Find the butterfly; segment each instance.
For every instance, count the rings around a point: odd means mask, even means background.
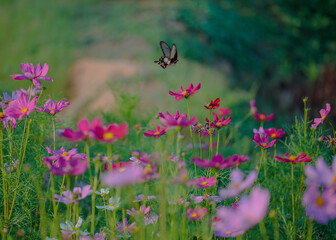
[[[172,48],[170,48],[168,44],[166,42],[162,41],[160,41],[160,46],[162,51],[164,55],[158,61],[154,61],[154,63],[157,63],[164,69],[169,66],[178,62],[177,55],[177,49],[175,44],[172,45]]]

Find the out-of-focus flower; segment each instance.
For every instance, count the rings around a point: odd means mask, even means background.
[[[18,163],[19,163],[18,159],[13,159],[11,162],[11,164],[5,163],[4,164],[4,168],[7,173],[12,172],[17,169]]]
[[[260,122],[267,121],[269,121],[273,119],[274,118],[274,114],[272,112],[270,115],[266,115],[264,111],[263,113],[259,114],[261,113],[255,113],[254,112],[253,117]]]
[[[218,108],[217,114],[214,112],[211,114],[218,115],[220,117],[229,115],[233,112],[228,108]]]
[[[242,155],[240,156],[235,154],[231,156],[230,155],[227,159],[223,159],[225,158],[221,155],[219,154],[214,156],[213,156],[211,160],[205,160],[197,158],[193,158],[192,161],[198,166],[202,168],[212,168],[220,170],[234,167],[243,162],[247,161],[250,158],[247,156]]]
[[[12,101],[16,100],[18,96],[19,92],[20,91],[12,91],[12,95],[10,95],[6,92],[3,92],[2,104],[1,102],[0,107],[1,108],[3,109],[6,108],[8,104]]]
[[[335,142],[335,138],[334,138],[329,135],[328,134],[326,141],[326,142],[328,145],[328,147],[335,147],[336,146]],[[322,142],[324,139],[321,140]],[[319,137],[319,142],[320,140],[320,139]]]
[[[187,215],[189,220],[197,221],[199,220],[207,214],[207,209],[205,208],[201,208],[200,206],[196,206],[196,208],[194,209],[187,209]]]
[[[113,124],[110,124],[106,127],[99,125],[97,125],[94,129],[93,127],[93,132],[95,136],[96,139],[104,143],[109,143],[114,142],[124,137],[128,134],[129,131],[127,123],[123,123],[119,125],[115,123],[111,123]]]
[[[203,126],[201,123],[197,122],[193,124],[192,127],[192,131],[195,133],[200,133],[202,129],[202,125]]]
[[[253,132],[254,134],[258,134],[262,136],[265,136],[266,134],[266,133],[263,127],[259,127],[259,129],[255,129],[254,127]]]
[[[99,195],[104,198],[106,196],[109,194],[109,188],[104,188],[106,189],[102,188],[101,189],[100,191],[95,191],[96,194]]]
[[[143,194],[138,195],[136,197],[137,199],[132,202],[146,202],[148,201],[157,198],[154,196],[146,196]]]
[[[79,229],[81,226],[83,222],[83,220],[80,216],[78,220],[78,221],[75,226],[71,221],[68,221],[68,220],[64,223],[66,224],[62,223],[61,222],[60,226],[63,238],[66,239],[72,239],[72,235],[80,233],[79,234],[82,236],[86,236],[90,234],[86,231],[87,230],[82,231]],[[67,237],[71,236],[70,237],[70,238]]]
[[[80,154],[78,153],[78,149],[74,148],[68,151],[65,150],[64,147],[61,147],[59,151],[54,151],[56,150],[51,149],[48,147],[46,147],[47,151],[49,154],[53,154],[54,156],[45,157],[48,158],[55,162],[56,161],[61,157],[68,161],[69,160],[73,157],[78,157],[84,159],[85,159],[86,155],[84,154]]]
[[[173,96],[175,96],[175,100],[179,101],[180,99],[184,98],[186,99],[192,95],[193,95],[201,88],[201,84],[199,83],[195,88],[192,83],[184,90],[183,89],[181,85],[179,91],[180,92],[175,92],[169,91],[169,94]]]
[[[278,130],[274,128],[268,128],[270,129],[265,129],[265,133],[268,134],[266,135],[272,139],[281,138],[285,133],[282,129],[278,129]]]
[[[278,157],[280,156],[275,156],[275,160],[283,162],[289,162],[295,164],[299,162],[311,162],[312,160],[311,158],[306,155],[307,154],[303,152],[302,154],[301,152],[301,154],[297,156],[293,155],[289,155],[289,153],[286,153],[286,158]]]
[[[92,185],[87,185],[83,187],[83,189],[79,187],[75,187],[72,192],[70,190],[62,192],[62,196],[56,194],[54,195],[56,203],[57,202],[61,202],[65,204],[74,203],[74,202],[78,203],[78,201],[83,199],[85,198],[92,193],[91,186]]]
[[[128,215],[135,216],[144,216],[145,224],[145,225],[152,224],[156,223],[158,219],[158,215],[150,211],[150,206],[146,207],[145,205],[142,205],[137,212],[133,207],[131,210],[128,210],[126,211]]]
[[[95,118],[90,125],[87,119],[83,119],[79,121],[77,125],[78,129],[78,131],[75,131],[69,128],[64,129],[64,130],[61,134],[62,136],[66,138],[70,141],[78,141],[83,140],[89,138],[95,138],[93,131],[97,126],[101,125],[99,118]]]
[[[214,224],[214,235],[222,237],[234,237],[242,234],[262,220],[266,215],[270,199],[270,195],[269,191],[255,186],[252,190],[249,196],[243,196],[239,202],[239,208],[221,207],[217,208],[216,215],[220,220]]]
[[[203,106],[206,108],[210,110],[211,110],[215,109],[219,107],[220,98],[216,98],[214,101],[210,100],[212,101],[208,104]]]
[[[220,202],[223,200],[218,196],[211,196],[207,194],[205,194],[202,196],[194,196],[193,193],[190,197],[190,199],[194,201],[195,204],[200,203],[205,200],[210,200],[216,202]]]
[[[322,117],[318,118],[315,118],[314,120],[314,124],[312,124],[312,128],[316,129],[319,125],[323,123],[326,117],[329,113],[331,109],[330,105],[328,102],[326,105],[326,109],[321,109],[320,112],[320,116]]]
[[[32,63],[26,63],[28,64],[21,63],[23,64],[20,64],[21,71],[24,73],[22,74],[9,75],[15,80],[20,80],[31,79],[35,87],[40,88],[41,86],[41,84],[39,80],[49,81],[53,81],[53,79],[49,77],[46,76],[48,71],[48,65],[49,64],[45,63],[42,69],[41,63],[38,63],[35,69],[34,66]]]
[[[311,165],[309,165],[305,166],[306,183],[309,185],[321,185],[324,187],[329,188],[327,187],[332,187],[336,188],[336,180],[335,182],[336,176],[336,157],[334,157],[332,164],[332,168],[330,169],[328,165],[321,156],[320,158],[317,159],[316,164],[315,162],[316,168]]]
[[[105,233],[97,233],[93,236],[93,240],[107,240],[106,235]]]
[[[19,118],[17,119],[20,120],[25,116],[27,116],[32,112],[34,112],[36,104],[38,97],[33,98],[30,102],[29,97],[30,96],[24,93],[20,92],[17,99],[13,101],[10,102],[6,110],[6,114],[11,117],[15,118]]]
[[[57,103],[51,99],[48,99],[46,103],[45,102],[44,107],[38,107],[36,110],[39,112],[43,111],[44,112],[49,114],[54,115],[59,112],[66,107],[70,105],[70,102],[65,102],[62,100]]]
[[[143,182],[145,174],[143,169],[141,167],[135,166],[129,166],[121,171],[117,170],[111,170],[101,175],[101,183],[106,186],[114,188],[119,187],[127,186],[133,184]]]
[[[136,223],[134,222],[130,224],[128,224],[128,222],[126,218],[124,218],[122,223],[118,222],[117,221],[117,226],[116,230],[121,233],[121,235],[119,234],[115,237],[120,238],[125,238],[131,237],[131,231],[132,233],[134,226],[135,228]]]
[[[267,136],[263,136],[259,134],[255,134],[254,136],[255,137],[250,140],[254,141],[257,145],[254,147],[258,147],[258,146],[262,148],[263,149],[271,148],[276,142],[277,140],[275,139],[270,142],[269,141]]]
[[[251,171],[244,181],[244,174],[240,169],[236,169],[231,172],[231,181],[226,188],[222,188],[219,192],[220,197],[223,199],[232,198],[237,196],[242,192],[251,187],[254,183],[257,177],[257,172],[255,171]]]
[[[213,119],[213,122],[211,122],[211,125],[208,118],[205,119],[208,124],[210,124],[211,127],[214,127],[218,129],[224,126],[228,126],[226,125],[232,124],[231,121],[231,117],[228,117],[226,120],[223,116],[220,120],[216,114]]]
[[[202,176],[202,177],[198,179],[194,179],[194,182],[197,187],[205,188],[213,186],[213,185],[218,183],[218,181],[212,176],[207,179],[206,177]]]
[[[39,94],[40,92],[41,94],[41,90],[37,88],[32,88],[29,86],[27,90],[26,90],[22,88],[21,87],[20,91],[25,93],[26,94],[31,96],[35,96]]]
[[[186,200],[182,198],[178,199],[180,200],[174,201],[169,201],[168,204],[171,205],[177,205],[175,204],[179,205],[183,205],[183,203],[185,207],[188,207],[190,204],[191,203]]]
[[[252,114],[253,114],[257,113],[257,109],[255,105],[256,100],[254,99],[250,101],[250,107]]]
[[[157,126],[155,130],[148,130],[146,134],[146,132],[144,132],[144,135],[148,137],[159,138],[159,137],[167,132],[167,128],[162,128],[161,130],[160,126]]]
[[[197,121],[197,119],[196,117],[192,117],[189,119],[188,120],[187,114],[179,114],[179,111],[176,111],[175,114],[171,115],[167,111],[165,114],[159,113],[159,117],[161,121],[166,127],[171,128],[177,127],[184,128],[189,126],[193,124]]]
[[[109,204],[107,205],[100,206],[96,206],[96,208],[106,210],[110,210],[112,211],[118,208],[119,208],[120,204],[120,197],[116,198],[118,199],[116,201],[112,196],[109,200]]]
[[[237,166],[241,163],[245,162],[249,160],[249,156],[241,155],[233,154],[235,155],[229,156],[229,157],[225,159],[226,164],[226,168],[232,168]]]

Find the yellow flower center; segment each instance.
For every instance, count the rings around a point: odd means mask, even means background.
[[[315,201],[316,205],[319,205],[317,206],[322,207],[324,205],[324,201],[322,197],[319,196]]]
[[[233,182],[233,188],[235,188],[235,189],[239,188],[240,184],[239,186],[239,183],[235,182],[234,184]]]
[[[207,194],[202,195],[205,197],[209,197],[209,195]]]
[[[3,112],[0,112],[0,118],[4,118],[4,116],[5,116]]]
[[[122,172],[126,170],[126,168],[120,168],[118,169],[120,173],[121,172]]]
[[[183,91],[182,94],[185,95],[187,94],[187,91]]]
[[[103,137],[105,140],[109,140],[113,139],[114,135],[114,134],[110,132],[105,132],[107,133],[104,133]]]
[[[50,111],[54,111],[56,109],[52,108],[51,107]]]
[[[73,230],[74,231],[78,230],[78,228],[76,227],[74,227]]]
[[[321,118],[323,121],[326,117],[326,115],[323,115]]]
[[[152,166],[147,165],[144,170],[145,170],[146,175],[147,174],[150,174],[152,172],[151,167]]]
[[[289,160],[294,161],[296,158],[296,156],[292,155],[289,157]]]
[[[202,127],[202,124],[198,124],[197,127],[200,128]]]
[[[26,113],[28,110],[28,108],[23,108],[21,111],[22,114]]]
[[[64,157],[69,156],[69,153],[67,152],[63,152],[62,156]]]
[[[215,166],[217,168],[219,168],[220,164],[218,163],[216,163]]]
[[[31,94],[30,93],[29,89],[28,91],[26,91],[27,94]]]
[[[336,185],[336,174],[333,179],[333,181]]]
[[[160,134],[160,132],[155,132],[154,135],[156,135],[156,136]]]
[[[272,133],[274,134],[271,134],[271,138],[275,138],[276,137],[276,133]]]
[[[260,117],[261,120],[264,120],[266,116],[263,114],[261,114]]]
[[[216,126],[220,127],[222,125],[220,124],[222,123],[218,122],[217,121]]]
[[[198,216],[198,214],[197,213],[193,213],[191,216],[194,218]]]
[[[108,204],[110,207],[112,207],[116,204],[113,203]]]
[[[264,147],[268,146],[267,145],[267,143],[262,143],[261,145]]]
[[[204,186],[208,184],[208,183],[209,182],[205,181],[203,182],[202,183],[203,187]]]

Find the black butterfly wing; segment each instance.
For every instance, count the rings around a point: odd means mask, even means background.
[[[171,53],[171,50],[169,46],[166,42],[162,41],[160,41],[160,46],[163,53],[165,55],[163,56],[170,57]]]
[[[170,59],[172,63],[177,61],[177,49],[175,44],[173,44],[172,47],[170,54]]]

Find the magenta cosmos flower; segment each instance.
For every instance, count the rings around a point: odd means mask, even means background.
[[[250,101],[250,107],[252,114],[253,114],[257,113],[257,109],[255,105],[256,101],[257,100],[253,99]]]
[[[3,129],[7,127],[7,126],[10,121],[10,125],[13,130],[17,129],[16,128],[16,123],[17,123],[15,118],[11,117],[7,114],[7,109],[6,109],[1,112],[0,110],[0,121],[4,124]]]
[[[216,215],[219,219],[214,226],[214,235],[222,237],[233,237],[238,236],[246,232],[247,230],[263,220],[267,212],[268,207],[270,198],[270,194],[268,190],[257,187],[252,189],[252,190],[249,196],[243,196],[239,202],[239,206],[237,208],[225,207],[221,207],[217,208]]]
[[[184,128],[189,126],[193,124],[197,121],[197,117],[193,117],[188,120],[187,114],[179,114],[179,111],[176,111],[174,115],[170,115],[167,111],[165,114],[159,113],[159,117],[162,123],[169,128],[178,127]]]
[[[257,145],[256,144],[255,148],[259,146],[260,147],[263,149],[271,148],[276,142],[277,141],[276,139],[271,141],[270,143],[267,136],[263,136],[259,134],[255,134],[254,136],[255,137],[250,140],[254,141]]]
[[[236,169],[231,172],[231,181],[226,188],[222,188],[219,192],[220,197],[223,199],[233,198],[236,197],[242,192],[251,187],[254,183],[257,177],[257,172],[255,171],[251,171],[249,175],[247,176],[245,180],[244,179],[244,174],[240,169]]]
[[[10,102],[7,109],[6,110],[7,115],[14,118],[18,118],[18,120],[21,120],[24,116],[28,116],[31,112],[34,112],[36,104],[38,97],[33,98],[30,102],[29,99],[29,95],[28,95],[24,93],[20,92],[17,99],[13,101]]]
[[[223,117],[222,116],[220,120],[216,114],[213,119],[213,122],[211,122],[211,127],[214,127],[219,129],[220,128],[224,126],[226,126],[230,124],[232,124],[231,121],[231,117],[229,117],[226,119]],[[209,119],[207,118],[205,119],[208,124],[209,124]]]
[[[66,191],[62,192],[62,196],[56,194],[54,195],[56,203],[57,202],[61,202],[65,204],[74,203],[74,202],[78,203],[78,200],[81,200],[85,198],[92,193],[91,186],[92,185],[87,185],[83,187],[83,189],[79,187],[76,187],[72,190],[74,191]]]
[[[59,112],[66,107],[70,105],[70,102],[64,102],[64,100],[62,100],[57,103],[51,99],[48,99],[44,105],[44,107],[38,107],[37,110],[39,112],[43,111],[44,112],[49,114],[54,115]]]
[[[272,139],[281,138],[285,133],[282,129],[278,129],[278,130],[274,128],[268,128],[270,129],[265,129],[264,131],[267,135],[269,137]]]
[[[143,169],[141,167],[135,166],[129,165],[131,166],[125,167],[122,171],[116,170],[111,170],[101,175],[101,183],[106,186],[109,187],[115,188],[120,187],[131,185],[137,183],[143,182],[145,178],[145,173]]]
[[[59,151],[56,151],[51,149],[47,147],[46,146],[47,151],[49,154],[53,154],[54,156],[45,157],[48,158],[55,162],[56,161],[60,158],[64,158],[66,160],[70,160],[72,157],[85,159],[86,157],[86,155],[84,154],[79,154],[77,149],[75,148],[72,149],[68,151],[65,150],[64,147],[61,147]]]
[[[206,177],[202,176],[202,177],[198,179],[194,179],[194,182],[197,187],[205,188],[213,186],[213,185],[218,183],[218,181],[212,176],[207,179]]]
[[[113,124],[110,124],[106,127],[99,125],[94,128],[93,128],[92,132],[93,132],[96,139],[104,143],[111,143],[116,141],[124,137],[128,134],[129,131],[127,123],[123,123],[119,125],[115,123],[111,123]]]
[[[187,213],[188,219],[193,221],[197,221],[199,220],[207,214],[207,209],[205,208],[201,208],[200,206],[196,206],[196,208],[194,209],[187,209]]]
[[[259,114],[261,113],[255,113],[254,112],[253,117],[260,122],[267,121],[269,121],[273,119],[274,118],[274,114],[272,112],[270,115],[266,115],[264,111],[263,113]]]
[[[89,121],[86,119],[80,120],[77,125],[78,127],[78,131],[75,131],[69,128],[64,129],[64,130],[61,134],[62,136],[66,138],[70,141],[77,141],[89,138],[93,138],[95,137],[93,133],[93,131],[96,127],[101,125],[99,118],[95,118],[90,125]]]
[[[301,154],[297,156],[293,155],[289,155],[289,153],[286,153],[286,158],[278,157],[280,156],[275,156],[275,160],[283,162],[289,162],[295,164],[299,162],[311,162],[312,160],[311,158],[306,155],[307,154],[303,152],[302,154],[301,152]]]
[[[219,107],[220,98],[216,98],[214,101],[210,100],[212,101],[208,104],[203,106],[206,108],[210,110],[215,109]]]
[[[72,150],[71,156],[68,151],[68,156],[65,151],[62,155],[63,156],[55,154],[54,156],[44,157],[43,156],[44,162],[44,164],[53,174],[58,175],[66,175],[64,174],[73,175],[80,175],[84,173],[87,169],[88,165],[86,154],[81,154],[73,153],[76,151]]]
[[[176,92],[169,91],[169,94],[173,96],[175,96],[175,100],[179,101],[180,99],[184,98],[186,99],[192,95],[193,95],[201,88],[201,84],[199,83],[195,88],[192,83],[184,90],[183,89],[181,85],[180,88],[179,92],[174,93]]]
[[[320,124],[322,124],[326,117],[329,113],[331,109],[330,105],[328,102],[326,105],[326,109],[321,109],[320,112],[320,116],[322,117],[318,118],[315,118],[314,120],[314,124],[312,124],[312,128],[316,129]]]
[[[41,63],[38,63],[35,69],[34,66],[32,63],[23,64],[25,63],[21,64],[20,63],[21,72],[22,70],[23,74],[9,75],[15,80],[20,80],[31,79],[35,87],[40,88],[41,86],[41,84],[39,80],[49,81],[53,81],[53,79],[49,77],[46,76],[46,75],[48,71],[48,65],[49,64],[45,63],[42,69]]]
[[[213,157],[211,160],[205,160],[197,158],[192,159],[193,162],[198,166],[202,168],[211,168],[220,170],[234,167],[243,162],[247,161],[250,158],[247,156],[243,155],[239,155],[235,154],[225,159],[224,158],[222,155],[219,154],[214,156]]]
[[[214,112],[212,113],[215,115],[221,116],[220,117],[229,115],[233,112],[228,108],[227,107],[225,108],[218,108],[217,114]]]
[[[148,137],[159,138],[159,137],[167,132],[167,128],[162,128],[161,130],[160,126],[157,126],[155,130],[148,130],[146,134],[146,132],[144,132],[144,135]]]

